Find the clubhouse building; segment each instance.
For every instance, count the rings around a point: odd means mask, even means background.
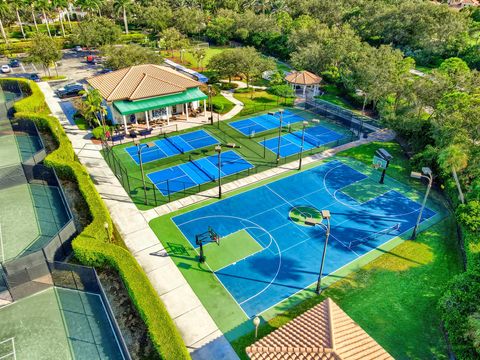
[[[113,123],[121,124],[126,134],[132,129],[143,128],[148,130],[155,126],[162,126],[169,125],[171,120],[183,120],[188,121],[190,117],[206,117],[206,102],[207,96],[199,88],[201,83],[177,71],[165,66],[148,64],[133,66],[97,76],[87,79],[88,84],[99,91],[110,110]]]

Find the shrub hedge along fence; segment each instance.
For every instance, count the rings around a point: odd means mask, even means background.
[[[122,279],[137,310],[147,327],[150,338],[159,356],[163,359],[190,359],[189,354],[174,323],[143,270],[138,264],[133,256],[125,249],[112,243],[111,238],[113,227],[109,212],[97,191],[85,168],[78,162],[72,146],[57,118],[50,116],[42,93],[37,84],[29,80],[19,79],[1,79],[0,83],[11,81],[18,82],[25,93],[31,95],[15,103],[14,110],[16,118],[29,119],[34,121],[40,130],[50,132],[57,145],[57,149],[48,155],[44,161],[45,165],[55,169],[60,178],[75,182],[87,203],[91,221],[72,242],[75,257],[84,264],[99,267],[107,265],[117,270]],[[108,238],[104,225],[108,223]]]

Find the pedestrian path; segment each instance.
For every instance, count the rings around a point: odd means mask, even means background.
[[[160,256],[166,252],[148,224],[147,220],[136,207],[100,154],[101,146],[91,143],[89,131],[79,130],[77,126],[70,124],[51,88],[48,84],[43,82],[38,84],[45,95],[46,101],[53,115],[59,119],[67,134],[80,161],[87,169],[110,212],[113,221],[128,248],[146,273],[153,286],[162,300],[175,323],[194,360],[225,359],[239,359],[229,343],[220,331],[176,266],[168,256]]]

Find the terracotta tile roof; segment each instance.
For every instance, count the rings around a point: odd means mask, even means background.
[[[356,323],[336,304],[329,298],[253,344],[246,349],[247,353],[252,360],[331,360],[379,360],[394,359],[387,352]]]
[[[296,71],[289,74],[284,78],[287,82],[299,85],[311,85],[318,84],[321,82],[322,78],[312,73],[307,71],[303,71],[297,72]]]
[[[129,67],[87,79],[87,82],[94,88],[99,90],[101,94],[107,101],[128,100],[137,100],[151,97],[155,97],[182,92],[189,88],[199,87],[202,84],[174,70],[164,66],[147,64]]]

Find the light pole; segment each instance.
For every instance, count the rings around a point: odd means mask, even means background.
[[[208,85],[209,100],[210,106],[210,122],[212,126],[213,124],[213,112],[212,95],[212,85]],[[207,109],[204,110],[207,111]]]
[[[221,145],[217,145],[215,146],[215,150],[218,154],[218,196],[220,200],[222,197],[221,178],[221,155],[222,149]]]
[[[330,220],[331,216],[329,210],[321,210],[322,218],[326,220],[327,220],[325,239],[324,247],[322,257],[319,274],[317,282],[316,291],[317,294],[320,294],[322,290],[321,287],[322,276],[324,265],[326,254],[328,243],[330,232]]]
[[[308,122],[307,121],[303,121],[302,124],[302,137],[299,161],[299,166],[298,170],[301,170],[302,164],[302,159],[303,155],[304,145],[305,129],[308,124]]]
[[[260,318],[257,316],[255,316],[254,320],[253,318],[253,323],[255,327],[255,338],[259,337],[258,336],[258,328],[260,324]]]
[[[280,153],[281,139],[281,135],[283,118],[283,114],[284,110],[283,109],[279,109],[278,112],[280,113],[279,122],[280,120],[279,127],[278,137],[277,156],[276,161],[278,166],[278,164],[280,160]],[[271,112],[270,112],[267,114],[274,116],[275,116],[275,113]]]
[[[135,138],[134,140],[134,144],[135,144],[137,148],[137,152],[139,159],[139,163],[141,171],[141,175],[142,179],[144,194],[144,204],[147,204],[147,193],[145,180],[144,173],[142,158],[142,150],[146,148],[150,148],[155,146],[155,144],[153,143],[148,143],[142,145],[139,140]]]
[[[427,188],[417,220],[416,224],[414,228],[410,239],[415,241],[417,233],[417,232],[426,203],[433,181],[433,174],[430,168],[428,167],[423,167],[422,169],[422,173],[416,172],[411,172],[411,177],[414,178],[419,179],[424,178],[428,179],[428,184]]]

